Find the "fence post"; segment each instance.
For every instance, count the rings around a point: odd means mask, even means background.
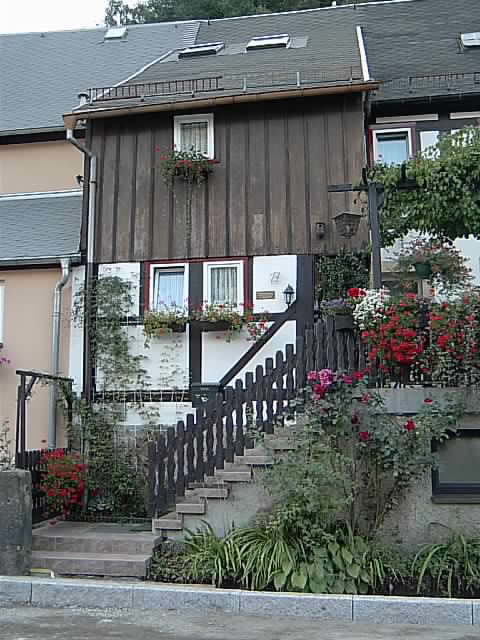
[[[215,413],[216,435],[215,467],[218,469],[224,469],[224,436],[223,413],[223,394],[217,393],[215,401]]]
[[[195,459],[194,436],[194,418],[193,414],[187,414],[186,419],[186,452],[187,474],[186,473],[187,481],[187,485],[195,480]]]
[[[257,365],[255,372],[255,406],[256,418],[255,422],[256,426],[256,433],[263,433],[264,429],[264,421],[263,416],[264,410],[263,403],[265,395],[264,392],[264,371],[262,365]]]
[[[224,407],[226,419],[225,420],[225,432],[226,436],[225,449],[225,460],[228,462],[234,462],[234,427],[232,414],[234,409],[234,401],[233,397],[234,393],[232,387],[225,388],[225,402]]]
[[[176,492],[175,471],[175,445],[176,443],[175,430],[172,426],[167,429],[167,463],[166,467],[167,473],[167,506],[172,505],[175,501]]]
[[[243,421],[244,412],[243,407],[243,403],[245,395],[242,380],[236,380],[235,385],[234,403],[236,432],[235,433],[235,454],[239,456],[244,456],[245,441],[245,437]]]
[[[244,435],[245,441],[245,447],[248,449],[253,448],[252,439],[250,435],[253,425],[253,416],[254,412],[253,405],[253,401],[255,397],[255,386],[253,374],[252,372],[247,372],[245,376],[245,415],[246,427]]]
[[[274,422],[273,399],[273,358],[267,358],[265,362],[265,371],[264,386],[265,390],[266,412],[266,418],[264,432],[270,434],[274,432]]]
[[[183,497],[185,494],[185,426],[183,421],[178,421],[177,426],[176,446],[177,462],[176,494],[176,496]]]
[[[274,375],[276,386],[276,400],[275,423],[283,425],[284,417],[284,374],[285,372],[284,355],[282,351],[277,351],[275,359],[275,368]]]

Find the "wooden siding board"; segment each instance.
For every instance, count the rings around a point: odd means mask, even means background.
[[[134,208],[133,204],[132,177],[134,170],[134,165],[136,141],[136,134],[130,129],[126,129],[120,132],[120,143],[118,169],[118,195],[116,211],[117,216],[116,229],[116,259],[119,261],[130,261],[130,245],[131,225],[133,221]]]
[[[209,216],[208,241],[209,252],[207,256],[216,257],[221,257],[226,255],[227,247],[227,225],[226,221],[227,211],[226,203],[227,197],[228,167],[229,158],[227,156],[227,133],[228,123],[224,115],[224,111],[220,111],[215,117],[215,156],[219,163],[214,166],[213,172],[209,178],[208,198]]]
[[[203,257],[207,252],[208,209],[208,202],[207,198],[208,190],[208,179],[193,189],[192,198],[192,233],[190,247],[190,257]]]
[[[266,251],[266,179],[266,165],[264,160],[265,148],[265,119],[263,111],[257,109],[250,112],[249,123],[248,165],[247,202],[248,215],[247,248],[248,253],[258,254]]]
[[[268,151],[269,159],[268,167],[269,175],[270,215],[270,253],[275,254],[288,253],[287,209],[286,204],[286,175],[287,167],[285,149],[286,144],[284,114],[276,112],[274,116],[269,119],[269,147]]]
[[[151,128],[143,128],[138,133],[135,189],[135,199],[136,207],[133,236],[133,245],[132,260],[144,260],[148,258],[149,250],[150,223],[152,212],[152,175],[153,171],[152,160],[153,132]]]
[[[173,143],[173,131],[169,122],[165,119],[163,126],[157,125],[154,142],[155,150],[153,209],[152,214],[152,253],[149,259],[158,260],[171,258],[171,224],[172,202],[171,193],[169,188],[166,184],[161,172],[161,162],[160,158],[163,152],[171,150]]]
[[[97,158],[97,186],[95,232],[95,243],[94,256],[98,256],[101,250],[103,225],[102,220],[102,188],[99,186],[103,184],[103,167],[105,155],[105,134],[103,121],[98,121],[91,125],[91,147]],[[84,234],[84,246],[81,247],[86,249],[87,239],[88,209],[88,191],[84,193],[83,206],[83,215],[82,234]],[[86,182],[89,178],[89,174],[86,172],[84,177]],[[89,190],[90,185],[87,182]]]
[[[343,104],[330,104],[326,116],[327,156],[329,160],[328,165],[328,184],[342,184],[346,182],[345,165],[344,154],[345,156],[345,148],[343,120]],[[336,232],[335,225],[333,217],[339,213],[347,210],[347,198],[345,193],[331,193],[329,199],[329,226],[332,232],[329,236],[329,244],[328,248],[332,253],[339,245],[350,249],[351,241],[340,237]]]
[[[230,127],[230,133],[229,186],[228,201],[229,223],[229,241],[230,255],[235,256],[242,256],[246,254],[246,200],[245,195],[246,165],[245,161],[246,155],[246,143],[248,135],[248,120],[242,119],[232,121]]]
[[[308,171],[308,195],[309,199],[308,206],[310,213],[310,222],[312,229],[318,221],[328,224],[328,194],[327,190],[328,172],[328,159],[326,143],[325,116],[323,112],[311,108],[306,114],[306,136],[308,140],[308,153],[306,167]],[[310,249],[311,253],[323,253],[325,249],[325,241],[318,239],[313,233],[311,237]],[[331,228],[327,227],[327,238],[332,234]]]
[[[117,172],[117,153],[119,138],[115,127],[108,127],[105,132],[103,164],[103,173],[101,185],[101,189],[98,190],[101,203],[101,216],[100,218],[102,227],[99,257],[99,262],[112,262],[114,258],[115,239],[114,236],[114,209],[116,198]]]
[[[306,199],[306,173],[304,123],[303,113],[295,113],[289,116],[287,147],[289,151],[289,202],[291,233],[292,238],[291,251],[295,253],[301,253],[310,246],[310,227],[309,212],[305,205]]]

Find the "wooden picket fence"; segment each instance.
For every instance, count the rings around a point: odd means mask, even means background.
[[[184,496],[186,488],[193,483],[200,483],[213,476],[216,469],[223,469],[226,462],[233,462],[235,454],[241,456],[255,445],[252,434],[273,433],[276,427],[284,424],[286,418],[293,418],[297,412],[303,410],[304,389],[309,371],[327,368],[337,371],[350,372],[363,369],[365,365],[364,350],[355,332],[349,329],[337,330],[333,316],[315,322],[314,327],[306,330],[304,337],[297,338],[296,345],[286,344],[285,352],[277,351],[275,358],[267,358],[264,365],[257,366],[254,373],[245,374],[245,382],[237,379],[234,387],[228,387],[200,405],[195,414],[188,414],[186,419],[157,437],[149,446],[149,508],[152,516],[158,516],[168,511],[175,503],[176,499]]]

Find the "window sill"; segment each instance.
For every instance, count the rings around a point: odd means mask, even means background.
[[[433,495],[430,500],[435,504],[480,504],[480,493],[476,494],[447,494]]]

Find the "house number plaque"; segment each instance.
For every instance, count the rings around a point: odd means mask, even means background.
[[[275,291],[257,291],[256,294],[256,299],[259,300],[275,299]]]

